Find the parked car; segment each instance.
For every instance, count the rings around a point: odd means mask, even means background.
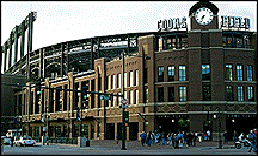
[[[16,144],[16,147],[18,145],[26,147],[24,146],[35,146],[36,145],[36,141],[35,140],[31,140],[33,139],[29,136],[22,136],[24,137],[19,137],[21,138],[17,141],[14,141],[14,144]]]

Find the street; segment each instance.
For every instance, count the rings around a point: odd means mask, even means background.
[[[233,149],[229,148],[225,149],[218,149],[215,147],[198,147],[194,148],[178,149],[169,148],[159,149],[154,149],[151,147],[147,147],[143,149],[129,149],[125,150],[117,149],[106,148],[86,147],[82,148],[76,147],[45,146],[43,147],[4,147],[4,151],[1,151],[1,155],[254,155],[253,151],[249,153],[247,148],[239,149]]]

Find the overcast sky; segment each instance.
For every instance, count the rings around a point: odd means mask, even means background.
[[[31,11],[37,11],[37,19],[33,24],[33,50],[61,42],[86,38],[90,38],[95,36],[141,32],[145,32],[158,31],[157,25],[157,21],[163,19],[188,17],[190,7],[198,1],[140,1],[114,1],[116,2],[108,1],[88,1],[84,2],[80,1],[76,2],[72,1],[59,2],[43,1],[1,1],[1,46],[10,36],[11,30],[17,25],[19,25]],[[212,1],[219,9],[219,15],[236,15],[251,18],[251,31],[257,31],[257,1],[227,1]]]

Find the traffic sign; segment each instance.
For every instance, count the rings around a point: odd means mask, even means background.
[[[124,99],[120,102],[122,102],[122,108],[128,108],[128,99]]]

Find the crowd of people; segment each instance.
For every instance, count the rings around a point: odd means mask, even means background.
[[[201,142],[210,140],[210,131],[205,132],[201,133],[202,132],[197,133],[197,131],[186,132],[184,131],[179,131],[176,133],[171,133],[165,134],[164,130],[162,133],[155,131],[154,132],[150,131],[146,134],[144,130],[141,135],[140,133],[141,141],[141,145],[143,146],[147,145],[149,148],[153,144],[169,145],[175,148],[187,147],[196,146],[196,142]]]
[[[211,135],[209,130],[203,132],[199,131],[199,133],[193,131],[189,132],[179,131],[176,133],[169,133],[166,135],[164,131],[160,133],[156,131],[152,132],[153,131],[150,131],[146,134],[144,130],[141,135],[140,134],[141,140],[141,145],[143,146],[148,145],[146,146],[151,147],[152,144],[167,145],[174,147],[172,148],[191,147],[191,146],[195,147],[197,142],[210,141],[211,141]],[[257,152],[257,130],[251,130],[250,134],[246,135],[246,137],[251,143],[250,149],[249,151],[253,150],[253,151]],[[238,142],[243,136],[241,135],[239,136],[236,131],[235,131],[233,135],[233,139],[234,143]],[[227,144],[228,142],[228,135],[226,130],[223,134],[224,140],[225,138],[224,143]]]

